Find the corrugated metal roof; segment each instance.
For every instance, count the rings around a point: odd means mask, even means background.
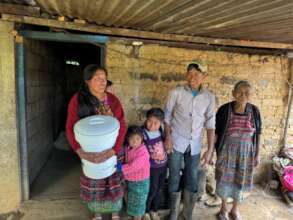
[[[163,33],[169,33],[219,38],[251,40],[274,42],[293,43],[293,1],[287,0],[181,0],[61,0],[34,0],[40,8],[50,14],[82,19],[101,25],[115,27],[129,28],[139,30],[153,31]]]

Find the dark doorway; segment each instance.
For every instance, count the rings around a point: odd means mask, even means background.
[[[93,44],[77,43],[54,42],[25,39],[24,44],[25,74],[26,81],[25,85],[26,93],[26,108],[27,116],[26,121],[27,129],[28,167],[30,187],[30,198],[47,199],[74,197],[79,195],[79,176],[81,167],[79,159],[71,149],[65,137],[65,126],[67,114],[67,107],[71,97],[77,92],[82,81],[82,71],[85,66],[91,63],[100,64],[101,58],[101,48]]]

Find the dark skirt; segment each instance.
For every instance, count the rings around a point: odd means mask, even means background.
[[[98,180],[94,179],[87,178],[82,172],[80,179],[80,195],[82,200],[92,212],[107,213],[119,212],[122,207],[123,189],[123,182],[122,175],[120,172],[116,172],[108,178]]]

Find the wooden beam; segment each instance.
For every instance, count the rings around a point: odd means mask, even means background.
[[[107,35],[114,36],[133,37],[134,38],[149,39],[166,41],[177,42],[182,42],[195,43],[217,45],[233,46],[242,47],[262,48],[281,49],[293,49],[293,44],[266,42],[253,41],[245,40],[223,39],[204,37],[189,36],[185,35],[171,34],[166,34],[154,32],[146,31],[142,31],[123,28],[116,28],[100,26],[92,24],[81,24],[73,22],[61,22],[57,20],[49,19],[37,18],[25,16],[21,16],[5,14],[2,14],[2,20],[35,25],[46,26],[51,27],[62,28],[72,30],[76,30],[94,33]]]
[[[100,43],[105,44],[109,39],[109,37],[108,36],[92,35],[78,34],[64,33],[60,32],[58,33],[39,31],[27,31],[23,30],[25,31],[19,31],[19,35],[28,38],[39,40],[53,41],[62,42],[77,42],[75,43],[82,42]]]
[[[110,37],[110,40],[113,40],[118,42],[122,41],[127,44],[132,46],[133,41],[139,41],[143,42],[144,45],[151,44],[157,44],[163,46],[181,48],[199,50],[220,51],[238,53],[256,55],[254,54],[263,55],[272,55],[277,56],[286,54],[287,51],[280,49],[256,48],[228,46],[221,45],[203,44],[194,43],[180,42],[175,42],[156,40],[142,39],[134,38],[114,37]]]
[[[74,22],[77,23],[82,24],[86,24],[86,21],[82,19],[74,19]]]
[[[10,14],[19,15],[28,16],[39,17],[40,15],[40,8],[38,7],[27,6],[14,4],[0,3],[0,14]]]
[[[58,15],[57,20],[61,22],[66,22],[70,20],[66,17],[64,16],[63,16],[59,16]]]
[[[288,132],[290,121],[292,108],[293,98],[293,84],[292,86],[293,80],[293,61],[292,57],[288,57],[289,59],[289,69],[288,69],[290,76],[290,81],[288,81],[289,88],[288,101],[288,107],[285,124],[284,133],[283,144],[282,151],[285,148],[287,148],[288,140]]]

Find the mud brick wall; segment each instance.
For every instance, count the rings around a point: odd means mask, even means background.
[[[62,71],[60,63],[62,62],[49,44],[45,42],[34,40],[27,40],[24,41],[25,55],[26,92],[27,127],[28,143],[28,153],[29,175],[30,183],[32,183],[36,177],[39,171],[43,166],[52,148],[55,134],[53,133],[58,129],[60,118],[58,118],[58,113],[62,107],[63,97],[62,91],[56,82],[57,77],[62,75]]]
[[[254,88],[253,94],[251,102],[258,106],[261,112],[263,119],[263,132],[261,144],[261,156],[262,162],[261,166],[257,169],[256,176],[257,181],[267,175],[267,171],[270,167],[270,162],[273,155],[279,152],[282,145],[284,122],[287,106],[288,91],[287,80],[289,78],[288,63],[288,59],[280,56],[253,55],[216,51],[204,51],[163,46],[152,44],[143,45],[139,47],[135,47],[128,43],[123,41],[112,41],[107,44],[106,57],[106,66],[109,72],[109,79],[113,81],[116,95],[121,99],[126,115],[126,119],[129,124],[139,124],[143,123],[145,111],[154,106],[164,107],[168,92],[178,84],[184,84],[186,70],[186,66],[191,62],[199,62],[203,64],[208,73],[208,77],[203,85],[208,88],[216,94],[220,106],[221,105],[233,99],[231,92],[234,85],[238,80],[248,79]]]
[[[0,136],[0,148],[1,152],[0,157],[0,171],[1,175],[0,182],[0,213],[5,213],[18,208],[21,199],[20,184],[19,152],[18,145],[17,119],[16,84],[16,75],[15,60],[16,56],[15,49],[15,41],[12,32],[14,29],[14,23],[0,21],[0,91],[1,95],[0,104],[0,109],[1,113],[0,120],[0,125],[1,129]]]

